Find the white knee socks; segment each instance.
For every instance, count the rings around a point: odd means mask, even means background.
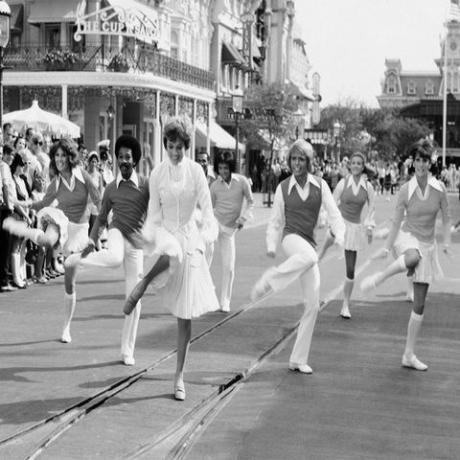
[[[64,313],[65,317],[64,326],[61,338],[62,343],[70,343],[71,341],[70,328],[70,324],[75,310],[76,302],[76,292],[69,294],[65,293],[64,302]]]
[[[424,314],[420,315],[412,311],[410,317],[408,325],[407,334],[406,345],[405,349],[404,354],[408,358],[414,355],[414,350],[416,341],[422,326],[423,318]]]

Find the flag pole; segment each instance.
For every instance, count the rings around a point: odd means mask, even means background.
[[[446,32],[444,42],[443,70],[443,115],[442,141],[442,167],[446,166],[446,152],[447,130],[447,33],[448,35],[447,26],[447,21],[446,23]]]

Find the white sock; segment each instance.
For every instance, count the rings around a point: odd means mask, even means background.
[[[75,310],[76,302],[76,294],[75,292],[71,294],[65,293],[64,298],[64,313],[65,317],[64,326],[64,331],[70,332],[70,324]]]
[[[343,304],[349,307],[349,304],[352,292],[354,285],[354,279],[350,279],[346,277],[343,290],[344,294],[344,299]]]
[[[410,320],[409,318],[407,333],[406,344],[404,355],[409,358],[414,354],[414,350],[416,341],[418,336],[421,329],[422,324],[424,315],[422,314],[420,315],[411,310]]]

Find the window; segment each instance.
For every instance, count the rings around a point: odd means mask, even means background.
[[[432,81],[427,81],[425,85],[425,94],[428,95],[433,95],[434,93],[434,85]]]
[[[416,85],[414,81],[409,81],[408,83],[407,90],[407,94],[410,95],[415,95],[416,93]]]
[[[45,46],[48,48],[59,48],[60,46],[60,24],[45,24]]]
[[[389,94],[393,94],[397,92],[396,87],[397,89],[397,80],[395,75],[391,75],[388,77],[387,84],[387,93]]]
[[[175,59],[179,59],[179,39],[177,31],[173,30],[171,31],[170,50],[170,57],[174,58]]]

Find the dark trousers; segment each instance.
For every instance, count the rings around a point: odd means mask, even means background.
[[[10,210],[2,209],[0,212],[0,285],[5,285],[8,281],[8,274],[9,258],[11,251],[11,236],[8,232],[3,229],[3,222],[6,218],[12,214]]]

